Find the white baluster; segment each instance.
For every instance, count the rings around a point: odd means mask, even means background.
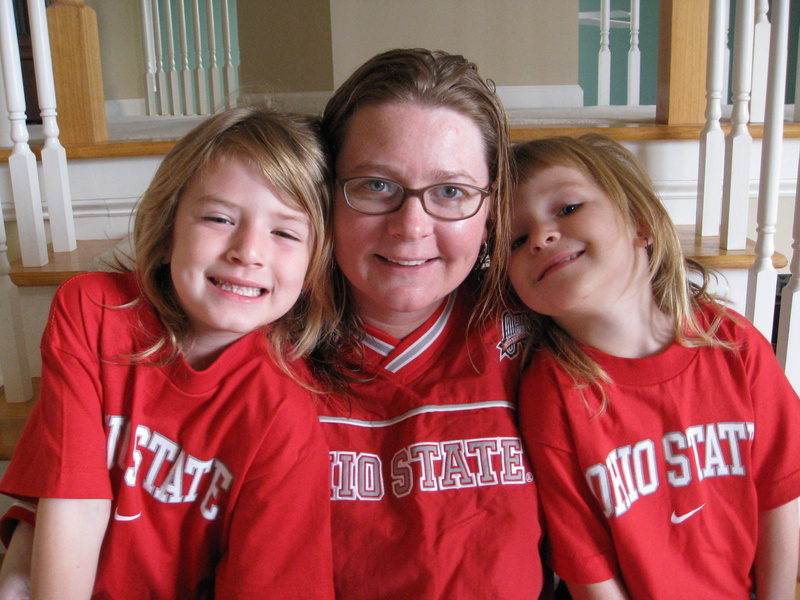
[[[698,184],[698,195],[695,234],[702,236],[717,236],[719,232],[722,197],[725,146],[724,133],[720,125],[724,59],[723,55],[725,43],[724,38],[726,0],[711,0],[709,19],[708,48],[708,58],[706,82],[706,107],[705,111],[706,123],[700,137],[700,154]]]
[[[19,231],[22,258],[24,266],[41,266],[47,264],[48,259],[36,160],[28,144],[29,136],[26,125],[25,104],[18,44],[13,8],[10,0],[0,0],[0,41],[2,52],[3,77],[7,104],[11,126],[12,153],[8,160],[17,222]]]
[[[761,171],[758,202],[756,260],[748,275],[748,284],[746,316],[767,338],[771,337],[774,314],[775,292],[777,281],[777,273],[772,263],[772,256],[775,250],[774,240],[778,211],[780,171],[782,150],[785,87],[788,44],[789,0],[773,0],[772,7],[773,24],[770,43],[766,99],[766,112],[762,148]]]
[[[6,401],[11,402],[24,402],[31,398],[33,394],[28,356],[22,324],[22,319],[18,291],[9,278],[9,264],[7,256],[7,241],[4,223],[0,213],[0,368],[2,372]]]
[[[727,106],[730,89],[729,73],[731,65],[731,55],[728,43],[729,39],[730,21],[730,6],[731,0],[727,0],[725,3],[725,7],[724,11],[725,15],[724,40],[724,52],[723,75],[722,98],[722,104]]]
[[[631,106],[638,106],[640,103],[640,73],[641,55],[639,47],[640,2],[640,0],[631,0],[630,11],[630,46],[628,54],[627,104]]]
[[[187,33],[186,18],[184,0],[178,0],[179,33],[182,65],[181,74],[185,114],[195,114],[194,104],[194,100],[192,92],[192,80],[189,59]]]
[[[610,0],[601,0],[600,35],[600,48],[598,56],[598,106],[608,106],[610,103],[610,77],[611,57],[609,44],[610,36]]]
[[[794,214],[792,254],[790,265],[791,276],[789,282],[782,290],[776,354],[796,392],[800,395],[800,169],[798,169],[798,187],[795,201]]]
[[[800,44],[798,44],[798,57],[796,73],[795,86],[794,88],[795,92],[795,99],[793,115],[792,121],[796,122],[800,122]],[[798,31],[798,37],[800,37],[800,31]]]
[[[735,27],[734,68],[732,87],[733,97],[732,128],[726,139],[726,152],[723,188],[722,219],[720,231],[720,246],[726,249],[744,249],[746,244],[746,234],[749,194],[749,170],[752,139],[748,129],[750,89],[752,70],[754,0],[737,0]]]
[[[167,77],[164,70],[163,59],[163,51],[158,0],[152,0],[152,17],[154,45],[156,60],[156,79],[159,103],[159,115],[165,115],[169,114],[169,102]]]
[[[192,0],[194,39],[196,68],[195,69],[195,93],[197,104],[197,113],[203,115],[208,113],[208,99],[206,72],[204,66],[201,36],[201,31],[199,5],[199,0]]]
[[[765,118],[767,77],[767,66],[769,62],[770,50],[770,23],[767,16],[769,5],[769,0],[757,0],[756,5],[753,50],[753,65],[750,107],[750,123],[763,123]]]
[[[145,91],[146,111],[147,115],[152,116],[158,113],[156,96],[157,90],[154,39],[153,30],[153,18],[150,0],[141,0],[141,13],[144,51],[145,65]]]
[[[174,35],[172,19],[172,11],[171,0],[162,0],[167,46],[167,56],[168,68],[167,72],[170,92],[170,107],[169,114],[176,115],[182,114],[178,72],[176,68]]]
[[[217,65],[216,50],[216,34],[214,20],[214,4],[213,0],[206,0],[207,41],[209,52],[209,81],[211,105],[211,110],[216,112],[221,106],[221,88],[220,71]]]
[[[222,11],[221,15],[222,31],[222,38],[224,59],[223,72],[224,94],[227,108],[231,108],[233,104],[233,95],[236,89],[236,71],[232,61],[231,35],[229,7],[228,0],[222,0],[221,5]]]
[[[31,32],[39,104],[43,123],[44,144],[41,154],[44,187],[42,191],[48,207],[52,243],[54,252],[70,252],[76,249],[76,239],[67,166],[66,153],[58,138],[59,130],[57,122],[56,99],[46,13],[44,4],[39,0],[28,0],[28,9]]]

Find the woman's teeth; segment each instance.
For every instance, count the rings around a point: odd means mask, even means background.
[[[417,266],[425,263],[428,260],[415,260],[411,261],[407,260],[391,259],[387,258],[386,261],[390,262],[404,266]]]

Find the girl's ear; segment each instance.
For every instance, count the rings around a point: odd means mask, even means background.
[[[636,228],[636,236],[634,240],[634,247],[643,247],[648,249],[652,246],[653,240],[653,235],[649,227],[638,225]]]

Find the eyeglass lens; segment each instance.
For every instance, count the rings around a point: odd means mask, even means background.
[[[461,219],[470,217],[477,212],[486,193],[479,188],[464,184],[448,183],[438,184],[419,190],[411,190],[389,180],[373,178],[356,178],[343,182],[343,189],[349,205],[356,210],[368,214],[385,214],[398,210],[408,195],[420,195],[425,209],[431,215],[446,219]]]

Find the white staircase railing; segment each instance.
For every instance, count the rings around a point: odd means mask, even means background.
[[[28,145],[29,135],[26,124],[26,108],[15,16],[11,0],[0,0],[0,61],[13,149],[8,161],[22,259],[24,266],[42,266],[48,262],[44,222],[36,158]],[[65,153],[59,142],[53,77],[46,16],[40,0],[27,0],[39,100],[41,108],[45,143],[42,153],[42,173],[50,216],[50,226],[55,248],[59,251],[75,250],[75,237]],[[5,224],[0,218],[0,323],[3,333],[3,342],[0,346],[0,365],[7,399],[19,401],[26,400],[32,396],[31,374],[22,324],[20,301],[16,288],[10,280],[7,239]]]
[[[141,0],[141,9],[144,50],[146,61],[144,76],[147,93],[146,106],[149,115],[208,114],[224,105],[229,106],[237,84],[238,73],[233,61],[231,22],[228,0],[207,0],[203,3],[198,0]],[[177,18],[177,28],[173,25],[174,21],[173,10]],[[191,21],[187,18],[191,12]]]
[[[44,223],[37,170],[36,159],[28,144],[29,136],[26,124],[26,109],[16,26],[11,0],[0,0],[0,53],[2,53],[2,68],[8,117],[10,121],[10,132],[13,150],[9,160],[9,166],[15,211],[19,230],[22,259],[25,264],[31,266],[40,266],[48,263]]]
[[[715,236],[719,234],[722,200],[725,147],[725,136],[720,124],[724,82],[725,51],[726,47],[725,37],[726,29],[717,25],[727,20],[727,0],[711,0],[709,16],[708,41],[708,64],[706,78],[706,108],[705,113],[706,123],[700,137],[698,187],[698,199],[696,211],[695,234],[702,236]]]
[[[750,121],[754,123],[761,123],[765,121],[767,78],[767,69],[761,67],[768,64],[770,52],[770,37],[771,25],[768,19],[769,0],[756,0],[755,11],[753,41],[753,64],[751,89],[750,112]]]
[[[57,252],[69,252],[76,249],[76,238],[67,168],[66,152],[59,140],[59,128],[57,123],[56,100],[53,72],[46,13],[44,5],[41,1],[29,0],[28,9],[32,36],[37,88],[44,140],[41,156],[44,186],[42,192],[48,207],[50,228],[53,250]]]
[[[622,28],[629,29],[630,33],[628,52],[627,75],[627,106],[638,106],[640,102],[640,90],[641,54],[639,46],[640,6],[640,0],[630,0],[629,10],[611,10],[611,0],[600,0],[600,11],[585,11],[579,13],[579,21],[580,25],[599,26],[600,32],[600,47],[598,53],[598,106],[610,106],[611,86],[611,57],[610,34],[612,28]]]
[[[744,249],[746,239],[749,196],[751,136],[748,129],[751,85],[755,79],[752,66],[762,52],[753,50],[756,28],[760,25],[768,40],[766,79],[757,214],[756,259],[747,276],[746,315],[766,337],[772,338],[777,277],[772,258],[775,251],[774,240],[778,223],[779,185],[783,140],[790,0],[772,0],[772,22],[763,27],[766,16],[765,1],[737,0],[736,9],[731,130],[726,140],[724,167],[720,166],[719,154],[721,150],[720,101],[722,90],[720,60],[727,23],[725,0],[712,0],[710,14],[706,122],[701,138],[696,232],[701,235],[713,235],[715,226],[719,222],[720,246],[729,249]],[[795,197],[792,256],[790,262],[791,277],[782,292],[780,313],[778,317],[777,356],[795,388],[800,390],[800,186]],[[722,215],[717,219],[720,178],[722,178]]]
[[[735,37],[732,90],[733,94],[733,110],[731,120],[731,130],[726,139],[722,205],[722,217],[720,233],[720,246],[726,249],[745,249],[746,239],[749,193],[749,170],[752,139],[748,128],[750,95],[752,79],[753,19],[754,0],[738,0],[735,24]],[[720,27],[722,23],[716,23],[714,27]]]
[[[759,184],[757,224],[756,260],[749,273],[746,312],[746,316],[766,336],[771,336],[774,317],[775,293],[777,282],[777,273],[771,260],[775,250],[774,239],[778,214],[780,165],[782,153],[784,109],[789,17],[789,0],[773,0],[772,23],[769,52],[769,65],[766,82],[764,131],[762,140],[761,173]]]

